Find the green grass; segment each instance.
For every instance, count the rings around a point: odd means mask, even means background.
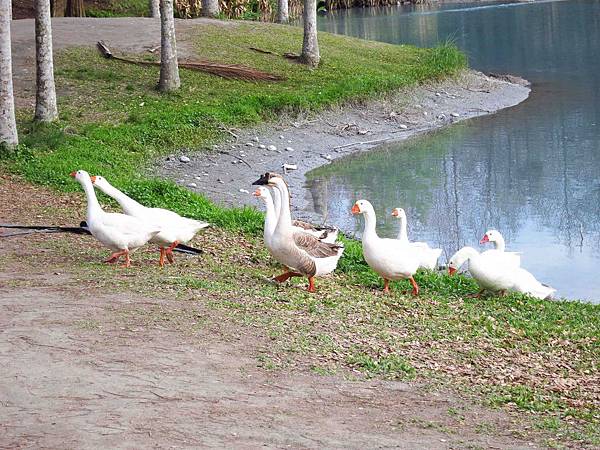
[[[150,15],[149,14],[148,0],[111,0],[105,4],[101,4],[93,6],[88,6],[86,9],[86,17],[141,17]]]

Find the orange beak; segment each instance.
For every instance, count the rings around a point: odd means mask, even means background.
[[[71,172],[70,175],[71,177],[75,178],[76,176],[76,172],[74,171],[75,172]]]
[[[483,244],[489,242],[489,239],[487,235],[488,234],[484,235],[480,241],[480,244]]]
[[[90,176],[91,182],[94,183],[96,182],[96,176]]]
[[[352,208],[351,211],[352,214],[357,215],[355,214],[360,214],[360,209],[357,203],[355,203]]]
[[[398,217],[398,213],[397,209],[394,209],[391,214],[394,217]]]
[[[457,272],[457,269],[452,267],[449,267],[448,270],[449,275],[452,276]]]
[[[260,197],[261,195],[261,193],[259,189],[258,189],[254,191],[252,195],[256,197]]]

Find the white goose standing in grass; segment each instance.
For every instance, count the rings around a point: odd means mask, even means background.
[[[376,231],[376,215],[373,207],[368,200],[358,200],[351,209],[352,214],[362,214],[366,220],[362,237],[362,244],[364,259],[370,267],[384,279],[384,292],[389,293],[389,282],[394,280],[407,279],[411,281],[413,295],[418,295],[419,288],[413,277],[419,267],[421,260],[417,249],[396,239],[380,238]]]
[[[164,266],[165,256],[169,262],[174,263],[173,250],[177,245],[185,243],[192,239],[198,231],[209,226],[209,223],[183,217],[172,211],[160,208],[149,208],[142,205],[111,185],[106,179],[100,176],[91,176],[92,184],[107,195],[111,197],[119,203],[126,215],[138,218],[144,222],[159,227],[161,231],[157,235],[152,238],[150,242],[158,244],[160,248],[160,253],[159,266]]]
[[[281,176],[273,173],[267,173],[252,184],[259,185],[268,185],[278,190],[281,195],[281,212],[271,238],[271,253],[274,258],[290,269],[274,279],[279,282],[283,282],[293,276],[307,276],[309,281],[308,292],[315,292],[314,277],[328,274],[334,271],[344,249],[343,245],[324,242],[309,234],[295,231],[292,225],[289,202],[289,193],[287,185]]]
[[[92,235],[103,244],[115,252],[104,262],[115,263],[121,256],[125,256],[125,267],[131,267],[130,253],[142,246],[161,232],[160,228],[156,225],[125,214],[104,212],[99,205],[89,174],[84,169],[70,174],[83,186],[87,199],[87,211],[86,220],[88,228]]]
[[[495,230],[488,230],[480,240],[480,244],[484,244],[489,242],[494,244],[494,249],[488,250],[483,253],[486,254],[495,255],[500,258],[505,258],[508,262],[512,262],[518,266],[520,265],[520,254],[516,252],[505,252],[505,241],[502,235],[499,231]]]
[[[278,218],[275,211],[273,200],[268,188],[264,186],[259,186],[252,195],[264,201],[266,206],[266,211],[264,225],[264,230],[263,234],[265,245],[269,252],[272,254],[272,237],[276,227]]]
[[[437,268],[437,262],[442,252],[442,249],[432,248],[425,242],[410,242],[407,235],[407,217],[403,208],[394,208],[392,211],[392,216],[397,217],[400,222],[400,227],[397,239],[401,242],[409,245],[418,250],[420,258],[420,267],[426,269],[432,270]]]
[[[473,296],[479,298],[486,290],[503,295],[508,291],[520,292],[541,299],[549,298],[555,290],[539,282],[532,274],[515,263],[514,258],[500,258],[494,253],[485,252],[481,254],[471,247],[464,247],[452,256],[448,264],[449,275],[454,275],[462,265],[468,262],[470,273],[480,287],[480,291]]]
[[[295,219],[297,220],[292,220],[292,225],[295,231],[302,231],[310,234],[325,242],[334,243],[337,239],[339,230],[334,227],[317,227],[307,222]],[[272,193],[272,200],[274,205],[275,215],[278,219],[281,213],[281,208],[282,198],[279,190],[273,188]]]

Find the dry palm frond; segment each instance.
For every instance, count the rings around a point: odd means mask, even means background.
[[[248,81],[283,81],[284,77],[266,72],[250,67],[237,64],[231,64],[221,63],[205,60],[198,60],[196,61],[180,61],[179,66],[187,69],[196,70],[215,75],[228,79],[238,79]],[[96,46],[100,52],[105,58],[119,60],[130,64],[159,66],[161,62],[151,61],[139,61],[116,56],[113,54],[103,41],[99,41]]]

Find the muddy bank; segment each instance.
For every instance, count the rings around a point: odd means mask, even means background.
[[[211,151],[194,154],[184,149],[157,163],[156,171],[162,176],[167,177],[188,188],[204,194],[214,201],[228,206],[259,205],[248,193],[253,191],[251,184],[259,174],[269,171],[284,172],[283,165],[296,165],[297,169],[288,171],[287,178],[294,198],[293,207],[296,216],[320,222],[322,218],[314,211],[312,197],[305,187],[305,174],[315,168],[353,153],[367,151],[385,142],[399,141],[470,118],[493,113],[524,101],[531,92],[526,82],[516,77],[490,77],[476,71],[468,71],[456,79],[422,86],[362,105],[347,106],[327,111],[311,117],[281,118],[280,122],[246,130],[231,130],[228,141],[215,146]]]

